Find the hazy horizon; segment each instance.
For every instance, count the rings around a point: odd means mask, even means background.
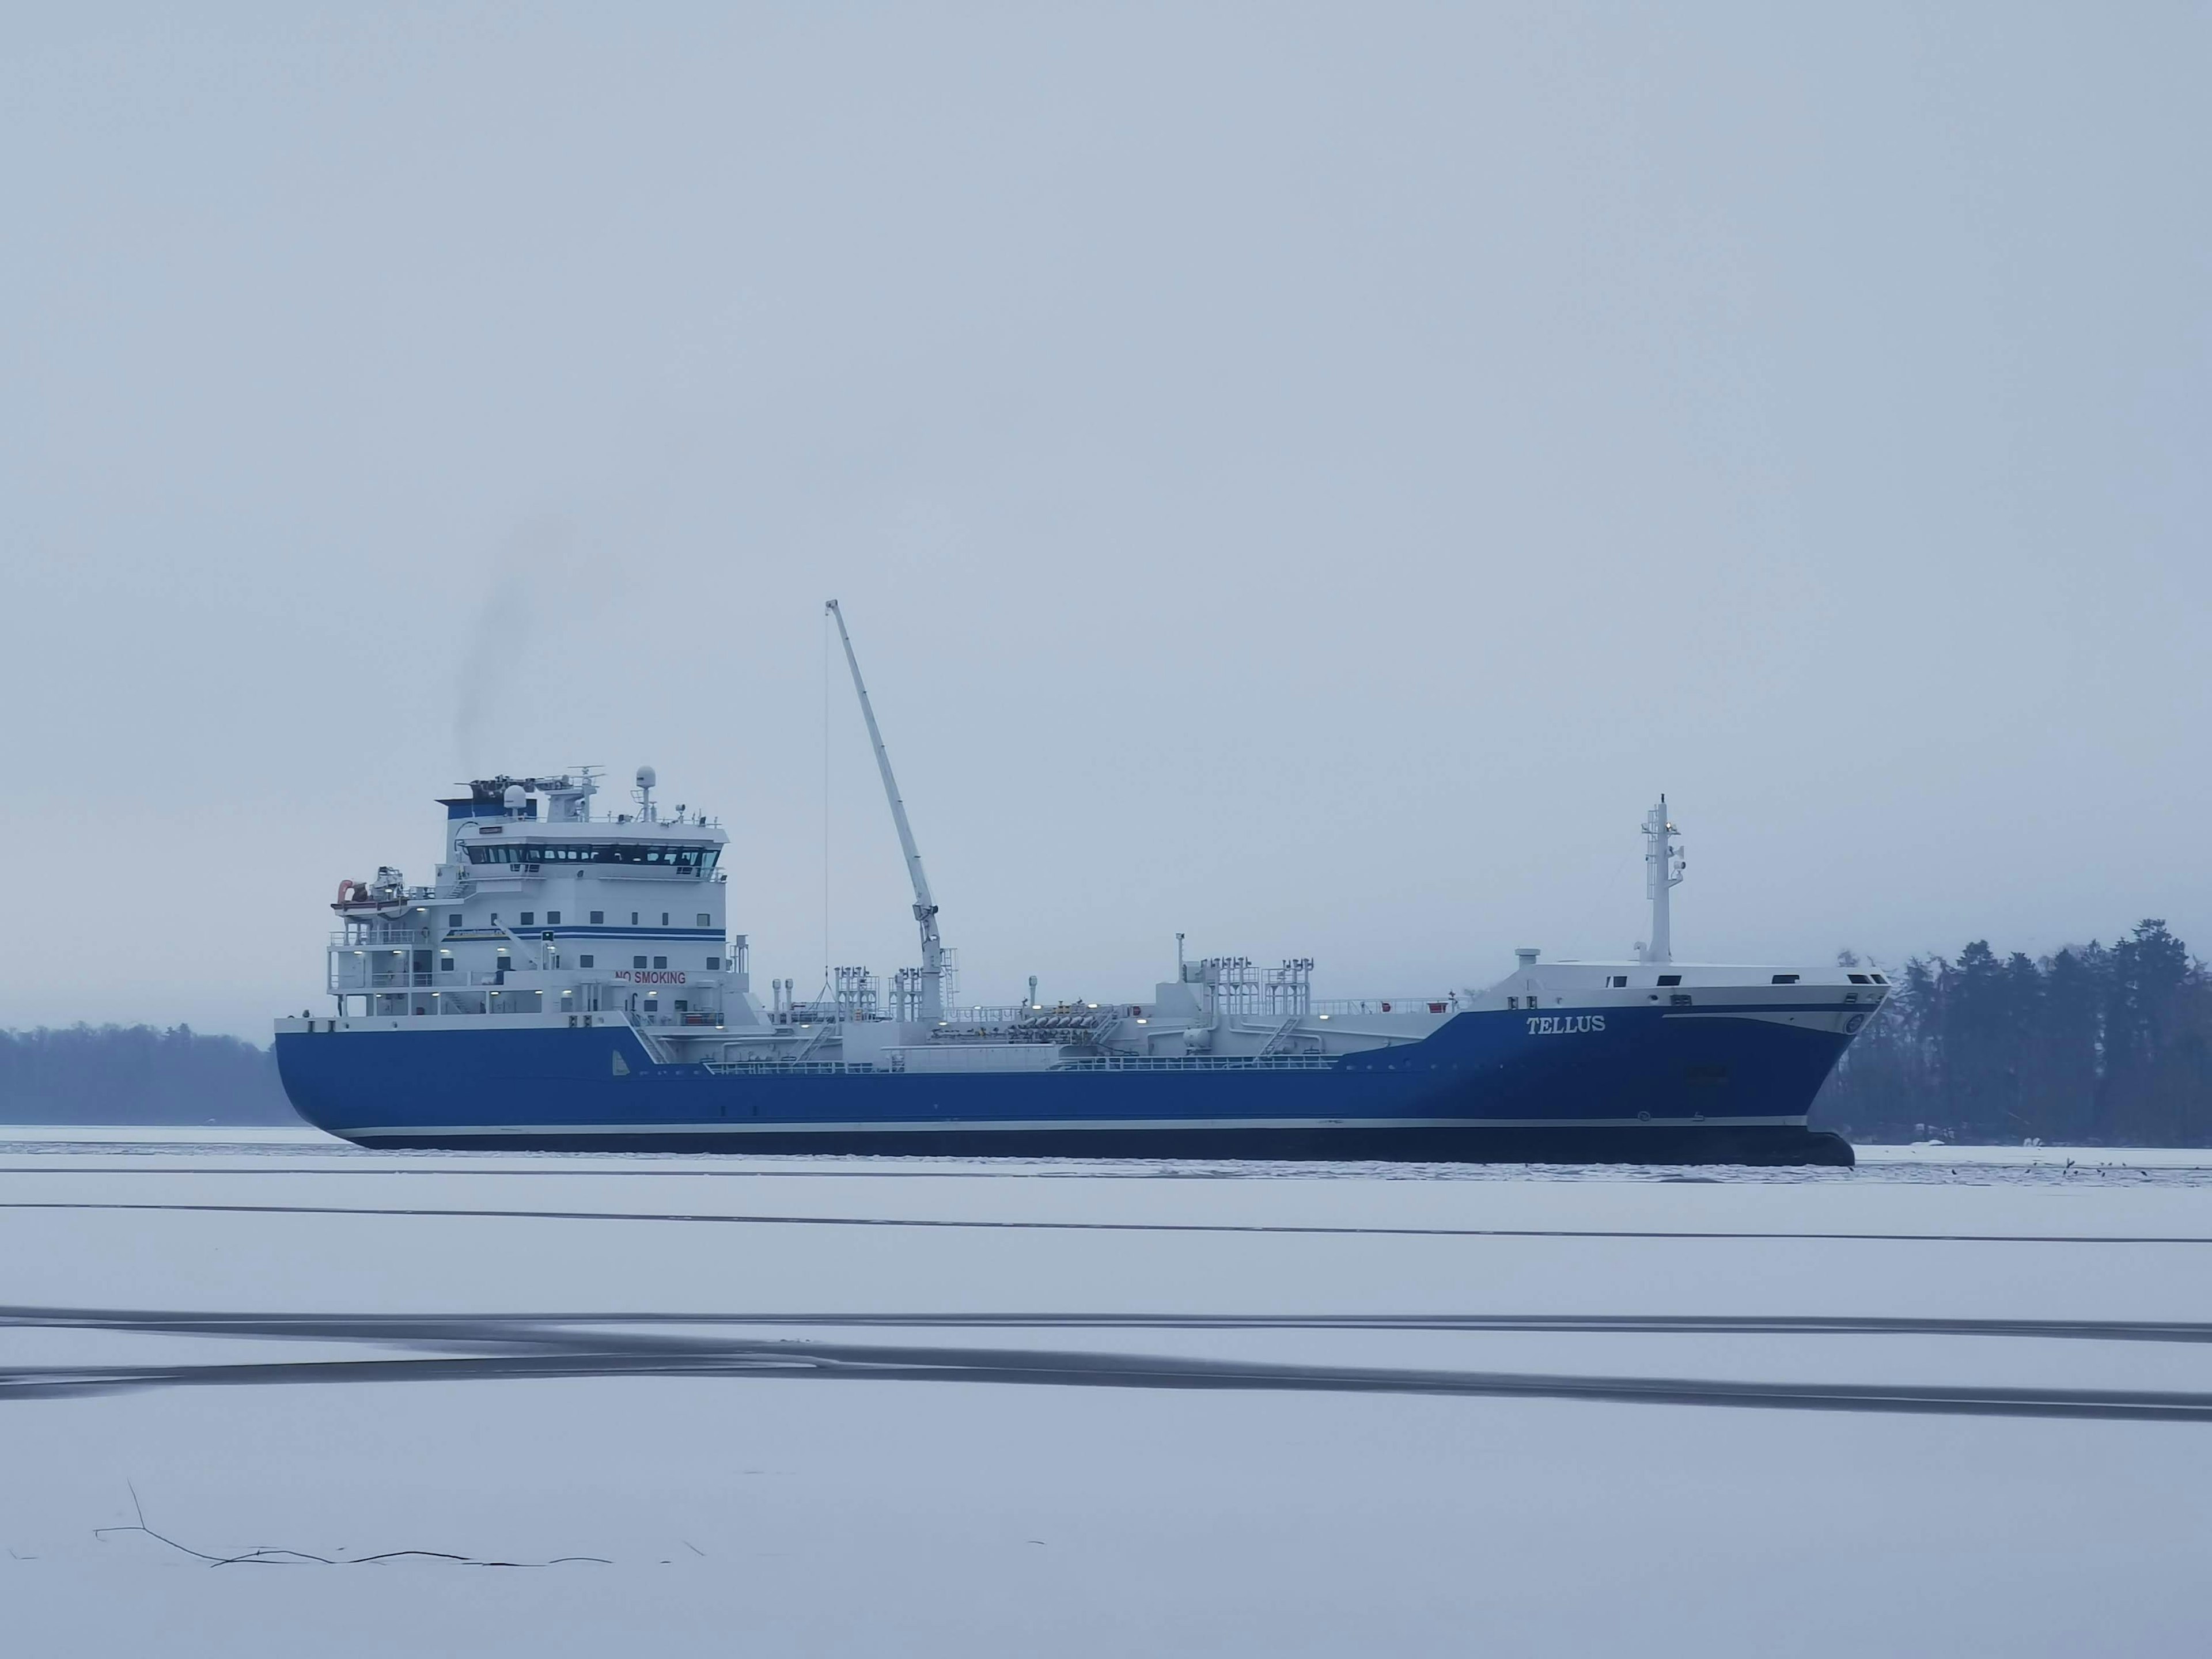
[[[1620,956],[1645,933],[1639,817],[1663,789],[1686,835],[1676,954],[1754,962],[2107,941],[2147,915],[2212,952],[2203,852],[2212,413],[2212,123],[2200,90],[2212,10],[2136,7],[1579,8],[655,9],[86,8],[15,17],[0,34],[0,683],[15,713],[1,823],[0,1027],[141,1019],[253,1036],[321,993],[335,885],[389,863],[427,881],[456,780],[600,763],[617,806],[639,763],[729,827],[732,927],[750,936],[754,982],[821,975],[827,719],[830,959],[888,971],[916,957],[899,852],[821,602],[843,603],[970,998],[1140,995],[1190,952],[1315,956],[1322,995],[1424,992],[1495,979],[1524,944],[1556,956]]]

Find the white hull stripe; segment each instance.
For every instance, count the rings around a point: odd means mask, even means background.
[[[957,1120],[827,1122],[799,1121],[785,1121],[550,1124],[482,1126],[415,1125],[354,1125],[346,1132],[356,1136],[467,1136],[488,1139],[566,1136],[617,1138],[781,1134],[849,1134],[1091,1131],[1142,1131],[1448,1129],[1652,1129],[1805,1126],[1806,1118],[1800,1116],[1756,1116],[1541,1119],[1464,1118],[1325,1118],[1185,1120]]]

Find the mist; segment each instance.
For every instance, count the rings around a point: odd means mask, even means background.
[[[751,937],[755,981],[915,959],[904,870],[822,602],[843,604],[969,996],[1139,994],[1190,951],[1315,956],[1324,995],[1422,992],[1495,979],[1515,948],[1619,956],[1644,933],[1639,817],[1663,789],[1686,836],[1674,939],[1686,958],[1823,962],[1844,945],[1888,961],[1984,936],[2035,952],[2163,916],[2185,941],[2212,939],[2203,856],[2212,310],[2212,134],[2198,84],[2212,24],[2202,6],[1621,9],[1540,7],[738,9],[76,9],[16,19],[0,44],[0,673],[9,721],[0,1024],[179,1019],[266,1041],[270,1016],[319,1003],[332,890],[386,863],[427,880],[441,830],[433,799],[466,776],[604,765],[615,805],[636,764],[728,826],[732,925]]]

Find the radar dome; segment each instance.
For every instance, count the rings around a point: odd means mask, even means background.
[[[506,810],[512,812],[520,812],[526,804],[527,793],[520,784],[509,784],[504,791],[503,801]]]
[[[649,764],[641,766],[636,769],[635,779],[637,787],[643,789],[650,789],[657,786],[657,774],[654,768]]]

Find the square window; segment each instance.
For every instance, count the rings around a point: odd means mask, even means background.
[[[520,914],[520,925],[526,928],[535,924],[535,912],[526,911]]]
[[[710,970],[718,970],[720,966],[720,957],[710,955],[706,960],[706,966]]]
[[[440,965],[441,971],[453,971],[455,967],[454,960],[449,953],[441,954]]]
[[[653,960],[654,969],[664,970],[667,968],[668,958],[665,956],[655,956]]]
[[[697,913],[696,921],[696,926],[702,927],[708,927],[712,926],[712,917],[710,913]]]
[[[579,957],[579,964],[581,969],[592,969],[595,965],[595,957],[590,954],[583,954]]]
[[[676,1000],[673,1004],[674,1011],[678,1012],[688,1012],[688,1001],[684,1000]]]
[[[590,924],[595,926],[603,924],[605,912],[598,910],[594,910],[589,913]]]
[[[1609,975],[1607,982],[1609,988],[1625,988],[1627,984],[1627,976],[1624,975]]]
[[[548,926],[560,926],[562,920],[562,916],[560,911],[549,911],[546,915],[546,921]]]
[[[645,969],[647,965],[647,957],[641,955],[634,957],[633,961],[634,969]]]
[[[465,919],[463,914],[450,914],[448,923],[449,928],[459,929],[464,926]]]

